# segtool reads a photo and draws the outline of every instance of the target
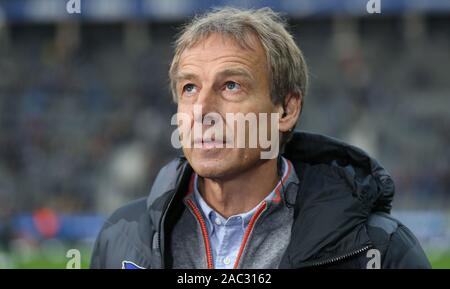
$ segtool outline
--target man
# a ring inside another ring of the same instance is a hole
[[[430,264],[416,238],[405,226],[389,215],[394,191],[393,180],[379,164],[360,149],[325,136],[293,131],[302,109],[307,87],[307,68],[301,52],[286,29],[283,20],[270,9],[244,10],[227,8],[215,10],[195,19],[184,28],[176,43],[175,53],[169,73],[174,97],[180,113],[193,116],[196,105],[201,107],[202,113],[183,124],[190,129],[199,124],[204,129],[212,126],[203,120],[208,113],[214,113],[224,120],[226,114],[268,114],[277,116],[275,124],[258,119],[259,132],[277,128],[277,134],[269,133],[271,139],[280,139],[282,151],[273,158],[262,158],[262,153],[268,150],[259,143],[253,148],[247,138],[243,147],[225,146],[229,142],[236,144],[237,139],[224,129],[225,140],[220,139],[218,131],[209,138],[202,134],[198,137],[191,130],[181,135],[184,155],[162,168],[153,185],[148,198],[136,201],[116,211],[106,222],[97,238],[91,264],[91,268],[301,268],[308,267],[337,268],[430,268]],[[249,138],[253,129],[245,123],[245,136]],[[236,122],[224,122],[227,129],[236,127]]]

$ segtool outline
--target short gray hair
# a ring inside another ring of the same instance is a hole
[[[175,43],[175,54],[170,67],[169,75],[171,82],[171,87],[173,96],[176,100],[177,95],[175,87],[175,74],[178,68],[178,64],[180,57],[184,50],[193,46],[213,33],[218,33],[231,37],[237,41],[241,46],[248,47],[248,37],[252,33],[258,37],[265,50],[269,67],[271,81],[271,95],[273,103],[278,104],[284,100],[285,96],[289,93],[301,94],[303,98],[306,94],[308,83],[308,74],[307,67],[302,53],[294,41],[292,36],[286,29],[286,22],[280,15],[269,8],[263,8],[256,10],[243,10],[228,7],[226,8],[218,8],[206,14],[196,17],[190,22],[184,26]]]

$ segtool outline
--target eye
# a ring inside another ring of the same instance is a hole
[[[229,81],[225,83],[225,87],[226,89],[231,91],[235,91],[240,89],[240,85],[237,83],[233,81]]]
[[[194,84],[190,83],[191,84],[186,84],[183,88],[182,92],[185,93],[185,92],[189,94],[195,93],[197,88]]]

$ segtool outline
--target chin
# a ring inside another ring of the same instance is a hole
[[[230,169],[224,164],[224,160],[216,159],[200,160],[202,159],[196,159],[192,161],[189,162],[194,170],[199,176],[207,178],[221,178],[225,176],[229,173]]]
[[[207,178],[222,178],[228,174],[233,167],[233,156],[228,153],[218,153],[210,154],[195,150],[188,153],[189,154],[185,154],[190,164],[193,169],[199,176]]]
[[[224,179],[229,178],[246,170],[253,166],[255,166],[259,160],[259,154],[247,154],[240,149],[219,149],[211,150],[194,149],[184,152],[191,166],[198,175],[202,177],[214,179]]]

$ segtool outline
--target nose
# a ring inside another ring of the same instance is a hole
[[[199,115],[200,114],[195,115],[195,117],[194,121],[197,122],[202,123],[205,116],[209,113],[219,113],[220,103],[219,97],[218,96],[212,87],[203,87],[203,88],[200,92],[196,100],[195,105],[197,105],[197,107],[201,108],[201,114]]]

